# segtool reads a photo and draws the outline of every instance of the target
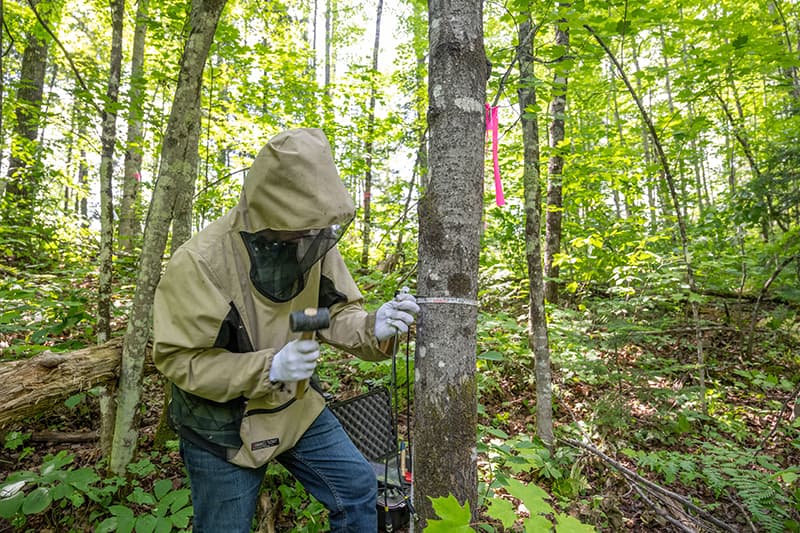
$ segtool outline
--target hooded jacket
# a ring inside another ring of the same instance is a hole
[[[320,129],[300,129],[283,132],[269,141],[259,153],[245,179],[237,206],[188,240],[173,255],[156,290],[154,305],[154,335],[153,356],[156,367],[174,384],[168,413],[172,427],[183,437],[231,461],[243,441],[238,433],[249,402],[256,401],[278,415],[274,423],[304,433],[325,406],[318,391],[309,391],[302,400],[294,400],[294,390],[281,383],[270,383],[269,372],[273,357],[284,345],[300,336],[290,330],[289,314],[310,307],[329,307],[330,327],[317,333],[317,339],[370,361],[389,357],[392,343],[380,343],[374,336],[375,315],[364,310],[362,296],[335,246],[309,268],[301,292],[287,301],[277,302],[259,291],[252,277],[257,257],[248,249],[247,236],[264,230],[283,231],[320,230],[351,222],[355,207],[336,169],[328,142]],[[293,408],[283,417],[279,414],[294,403]]]

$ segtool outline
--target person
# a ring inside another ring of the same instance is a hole
[[[185,242],[171,257],[155,293],[153,359],[158,370],[173,384],[168,416],[180,439],[180,452],[188,473],[194,510],[193,529],[196,533],[250,532],[260,487],[269,461],[277,460],[329,510],[330,531],[375,532],[377,525],[377,483],[374,472],[328,408],[317,384],[306,385],[316,368],[321,341],[369,361],[388,358],[396,348],[398,335],[407,332],[419,310],[413,295],[403,292],[373,312],[366,312],[363,299],[337,248],[337,242],[355,214],[354,204],[337,172],[327,138],[320,129],[295,129],[278,134],[262,148],[248,172],[237,206]],[[309,341],[290,329],[290,314],[310,308],[328,308],[330,324]]]

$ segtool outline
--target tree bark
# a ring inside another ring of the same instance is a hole
[[[47,411],[62,402],[71,395],[89,390],[100,385],[112,385],[118,379],[122,350],[122,338],[115,338],[104,344],[87,347],[76,351],[65,353],[57,353],[45,352],[33,358],[8,362],[0,364],[0,428],[22,423],[27,419]],[[155,370],[152,364],[150,350],[146,347],[146,372],[150,373]]]
[[[139,196],[144,139],[143,134],[144,99],[146,93],[144,89],[145,80],[144,73],[145,46],[149,5],[149,0],[138,0],[131,63],[131,85],[129,94],[128,121],[124,167],[123,189],[119,212],[120,216],[118,238],[120,249],[131,251],[140,231],[139,208]]]
[[[333,80],[332,49],[332,41],[334,29],[334,0],[326,0],[325,5],[325,17],[324,30],[325,34],[324,53],[324,84],[323,113],[325,129],[330,141],[332,151],[335,155],[336,145],[335,139],[336,121],[332,104],[331,85]]]
[[[134,298],[125,336],[115,431],[109,468],[112,472],[122,475],[133,457],[137,440],[136,415],[140,403],[145,350],[151,327],[151,313],[155,290],[161,276],[161,265],[170,226],[179,196],[191,188],[196,176],[200,122],[200,97],[204,67],[225,0],[196,0],[192,5],[187,40],[183,55],[171,112],[162,146],[160,169],[150,208]]]
[[[560,143],[565,139],[565,119],[567,84],[567,73],[559,71],[558,63],[567,58],[569,47],[569,35],[564,18],[556,22],[555,35],[555,45],[562,47],[563,54],[556,62],[555,71],[553,79],[554,93],[550,106],[551,123],[549,129],[549,142],[551,150],[548,166],[548,176],[546,214],[546,246],[544,256],[545,282],[545,299],[552,303],[558,303],[558,284],[559,268],[555,261],[555,257],[560,251],[563,206],[562,181],[564,161],[560,151]]]
[[[525,109],[536,104],[536,90],[532,82],[534,78],[534,60],[532,50],[533,27],[529,17],[518,26],[520,80],[531,80],[531,86],[522,85],[518,91],[523,137],[524,153],[524,168],[523,179],[526,217],[525,236],[526,256],[530,289],[529,294],[529,345],[534,354],[536,386],[536,419],[537,435],[548,447],[553,445],[552,391],[552,380],[545,304],[541,238],[541,188],[539,167],[540,161],[538,119],[536,113],[527,113]]]
[[[124,0],[113,0],[111,4],[112,36],[110,58],[109,77],[104,106],[101,115],[102,130],[101,135],[102,148],[99,174],[100,180],[101,229],[100,234],[98,297],[97,341],[100,345],[111,338],[111,311],[113,264],[113,235],[114,231],[113,210],[113,170],[114,149],[116,142],[116,107],[118,100],[121,72],[124,5]]]
[[[378,64],[380,41],[380,33],[383,4],[383,0],[378,0],[376,15],[375,35],[373,48],[372,69],[370,79],[370,98],[367,113],[367,126],[365,148],[366,169],[365,174],[363,200],[362,254],[360,264],[362,271],[367,271],[369,264],[369,256],[371,228],[371,198],[373,175],[374,145],[375,114],[377,86]]]
[[[414,467],[415,471],[415,504],[423,526],[435,516],[430,499],[453,494],[461,504],[468,504],[474,519],[477,515],[477,462],[476,451],[477,429],[476,338],[478,273],[482,208],[487,62],[483,42],[482,4],[480,0],[430,0],[429,5],[430,65],[429,69],[430,181],[420,204],[418,293],[421,311],[416,344],[415,427]]]
[[[44,81],[48,55],[48,43],[40,38],[37,31],[31,30],[27,37],[27,42],[23,54],[16,96],[15,122],[12,134],[11,151],[7,178],[0,189],[0,195],[5,195],[7,210],[3,215],[4,222],[11,225],[30,226],[33,222],[33,210],[39,186],[39,175],[34,163],[29,165],[28,161],[39,161],[39,156],[33,157],[29,155],[38,152],[38,136],[40,117],[43,101]],[[34,9],[40,1],[31,0],[31,4]]]

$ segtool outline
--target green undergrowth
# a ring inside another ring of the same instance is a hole
[[[75,455],[63,450],[55,454],[45,456],[38,468],[13,472],[0,484],[0,518],[8,522],[17,531],[32,531],[48,529],[55,531],[84,531],[88,524],[95,533],[116,532],[131,533],[189,531],[192,512],[189,489],[180,478],[171,479],[158,476],[165,462],[175,461],[175,455],[155,452],[128,466],[126,476],[108,476],[103,473],[103,464],[82,467],[74,465]],[[12,433],[6,436],[5,448],[12,450],[25,446],[26,435]]]
[[[548,318],[554,385],[554,410],[556,438],[573,438],[597,447],[634,472],[690,499],[738,529],[752,525],[760,531],[800,531],[800,420],[792,414],[800,376],[796,311],[780,306],[767,311],[756,327],[757,341],[750,357],[743,353],[743,337],[749,333],[747,315],[742,313],[737,322],[710,301],[703,300],[702,335],[706,377],[706,390],[698,388],[696,326],[683,315],[665,311],[675,304],[671,299],[667,302],[652,302],[649,310],[586,304],[576,309],[550,309]],[[507,490],[509,478],[545,489],[554,512],[540,513],[556,525],[558,513],[570,512],[572,516],[603,531],[625,529],[625,500],[638,500],[640,522],[660,523],[657,514],[635,495],[622,498],[609,489],[608,476],[617,476],[623,488],[628,484],[611,465],[562,444],[553,453],[535,438],[535,383],[533,357],[526,343],[525,315],[514,316],[503,312],[483,315],[479,325],[482,416],[482,471],[489,495],[485,511],[490,518],[499,498],[519,503],[521,499]],[[518,528],[537,513],[516,517]]]
[[[591,445],[639,475],[684,497],[732,526],[763,531],[800,531],[800,423],[797,394],[800,372],[800,331],[797,308],[787,304],[765,304],[752,325],[752,306],[663,291],[614,299],[598,298],[547,310],[552,364],[556,445],[551,450],[536,437],[536,417],[534,359],[528,345],[527,312],[523,305],[483,306],[478,320],[479,458],[479,522],[472,523],[473,512],[449,496],[433,502],[438,518],[429,525],[430,531],[615,531],[633,528],[661,532],[670,526],[632,488],[628,479],[600,457],[566,444],[568,438]],[[6,467],[0,490],[24,482],[18,491],[0,498],[0,516],[20,532],[43,527],[58,530],[182,531],[189,524],[188,487],[175,451],[142,446],[142,457],[125,478],[107,477],[101,465],[68,450],[44,454],[21,433],[7,433],[4,451],[24,468]],[[0,279],[0,353],[5,360],[28,357],[45,350],[63,351],[93,343],[92,297],[96,273],[66,263],[57,275],[42,269],[22,272],[6,266]],[[396,361],[364,362],[327,349],[320,370],[326,385],[335,396],[364,392],[374,385],[396,386],[399,409],[413,404],[413,390],[406,387],[408,376],[414,376],[414,336],[402,344]],[[289,530],[324,531],[328,524],[324,509],[279,467],[271,467],[264,489]],[[120,328],[132,293],[134,265],[118,257],[121,289],[115,297],[115,318]],[[405,280],[389,279],[367,305],[373,310]],[[85,396],[66,401],[76,418],[87,419]],[[699,387],[697,327],[702,338],[705,390]],[[46,427],[68,430],[66,416]],[[700,308],[700,324],[693,323],[690,305]]]
[[[88,267],[72,258],[64,260],[56,266],[50,264],[28,265],[23,268],[0,264],[0,356],[4,360],[26,358],[47,350],[55,352],[74,350],[95,343],[95,307],[97,272],[94,267]],[[116,330],[124,324],[133,293],[136,264],[131,256],[120,256],[115,258],[116,280],[117,287],[113,295],[112,308],[112,325]]]

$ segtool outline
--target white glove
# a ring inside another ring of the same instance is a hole
[[[269,379],[274,382],[294,382],[310,378],[314,371],[320,354],[319,343],[314,339],[304,340],[300,339],[289,342],[274,356],[269,374]]]
[[[376,316],[375,335],[378,340],[382,341],[399,334],[408,332],[410,325],[414,322],[414,318],[420,309],[416,302],[416,298],[405,290],[397,294],[394,299],[383,304],[378,310]]]

